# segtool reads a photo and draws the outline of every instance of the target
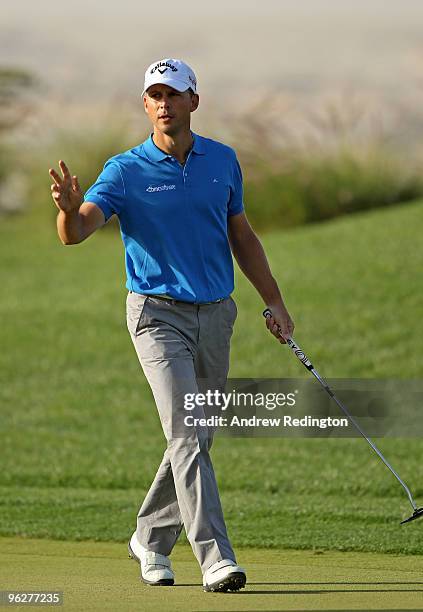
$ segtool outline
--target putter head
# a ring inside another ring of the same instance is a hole
[[[407,523],[417,519],[423,516],[423,507],[421,508],[416,509],[410,517],[402,521],[401,520],[401,524]]]

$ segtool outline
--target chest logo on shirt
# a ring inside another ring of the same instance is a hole
[[[162,185],[156,186],[150,185],[146,188],[146,192],[159,192],[164,191],[173,190],[177,189],[175,184],[164,184]]]

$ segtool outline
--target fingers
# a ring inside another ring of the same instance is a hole
[[[66,180],[70,180],[70,173],[68,168],[63,160],[59,160],[59,165],[63,175],[63,178]]]
[[[279,325],[272,316],[270,316],[266,318],[266,325],[269,330],[275,337],[279,337],[281,333],[281,329]]]
[[[277,338],[282,332],[281,327],[275,321],[270,329],[272,334],[276,336]]]
[[[55,184],[51,186],[51,194],[54,201],[57,206],[58,206],[62,199],[62,192],[61,187]]]
[[[56,184],[57,185],[61,185],[64,183],[70,182],[72,180],[70,174],[69,170],[63,160],[59,160],[59,166],[61,170],[63,176],[63,180],[56,171],[52,168],[49,169],[49,173],[50,175],[53,179]]]
[[[278,327],[274,318],[271,315],[266,317],[266,325],[270,332],[273,333],[274,333],[275,327],[277,330],[277,326]]]
[[[283,332],[283,331],[280,326],[277,326],[277,332],[278,333],[274,334],[279,341],[280,343],[285,344],[286,342],[285,338],[286,332]]]
[[[49,171],[50,176],[51,176],[57,186],[62,184],[62,180],[58,174],[54,169],[50,168]]]
[[[72,176],[71,180],[72,184],[72,187],[74,192],[80,192],[81,190],[77,176]]]
[[[66,164],[63,160],[59,160],[59,164],[62,174],[63,178],[52,168],[49,169],[49,173],[54,182],[51,186],[52,195],[55,199],[59,199],[62,196],[66,196],[70,187],[76,193],[80,193],[80,188],[78,180],[76,176],[71,177],[68,168]]]
[[[283,322],[283,326],[280,326],[271,315],[266,317],[266,326],[271,333],[278,339],[280,343],[285,344],[286,340],[285,338],[292,335],[294,329],[294,325],[293,321],[289,318]]]

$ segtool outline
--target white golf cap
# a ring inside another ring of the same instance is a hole
[[[177,59],[168,58],[155,62],[148,67],[145,74],[144,88],[142,94],[143,95],[150,86],[156,84],[165,84],[181,92],[185,91],[190,87],[196,94],[197,81],[193,71],[186,63]]]

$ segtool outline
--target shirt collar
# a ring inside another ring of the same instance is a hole
[[[146,139],[143,144],[143,149],[146,155],[150,161],[161,161],[165,159],[172,157],[163,151],[155,145],[153,141],[152,134],[150,134],[149,138]],[[200,155],[204,155],[205,153],[204,145],[203,144],[202,139],[203,138],[192,132],[193,139],[193,143],[192,152]]]

